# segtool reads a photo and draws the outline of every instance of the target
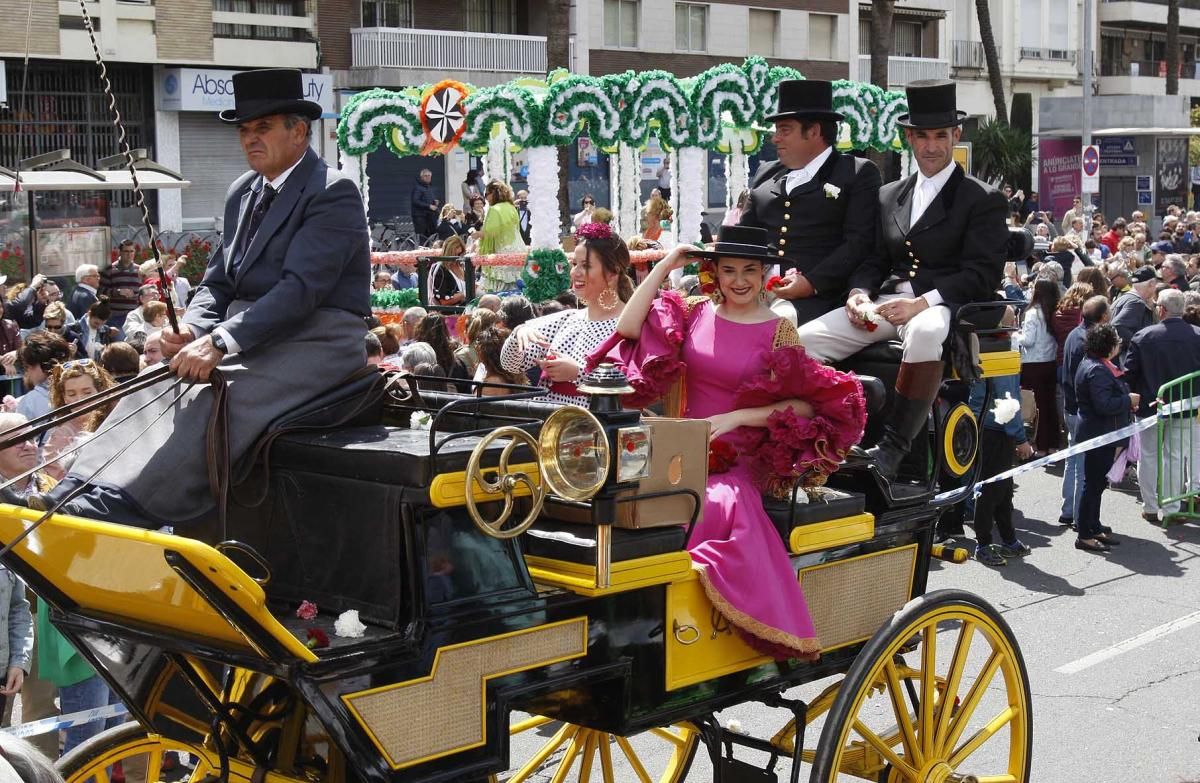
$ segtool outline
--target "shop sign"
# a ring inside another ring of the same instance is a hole
[[[165,111],[195,111],[216,112],[235,107],[232,77],[237,71],[199,68],[167,68],[160,71],[156,83],[156,103],[159,109]],[[326,74],[303,73],[306,98],[321,105],[324,114],[329,115],[335,114],[332,77]]]

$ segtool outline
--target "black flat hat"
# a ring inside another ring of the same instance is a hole
[[[966,112],[956,110],[956,89],[953,80],[917,80],[906,86],[909,113],[901,116],[896,120],[897,124],[903,127],[915,129],[934,129],[952,127],[962,124],[967,116]]]
[[[831,81],[803,79],[781,81],[778,87],[776,112],[764,118],[768,121],[791,118],[796,119],[824,119],[841,120],[844,116],[833,109],[833,86]]]
[[[730,226],[723,227],[713,250],[688,250],[688,256],[715,260],[721,257],[733,257],[760,261],[766,264],[775,264],[779,260],[770,253],[769,236],[766,229],[747,226]]]
[[[232,78],[235,96],[235,108],[223,110],[218,116],[223,122],[238,124],[266,116],[280,114],[298,114],[312,120],[320,119],[322,112],[320,104],[305,99],[303,76],[298,69],[281,68],[253,70],[235,73]]]

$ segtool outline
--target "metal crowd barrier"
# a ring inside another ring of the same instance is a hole
[[[1157,485],[1155,489],[1159,507],[1164,509],[1164,524],[1170,519],[1200,519],[1200,401],[1197,397],[1197,387],[1200,383],[1200,370],[1181,377],[1162,385],[1158,392],[1159,415],[1156,424]],[[1167,505],[1180,505],[1179,511],[1166,512]],[[1164,415],[1162,410],[1171,410],[1173,406],[1181,411]]]

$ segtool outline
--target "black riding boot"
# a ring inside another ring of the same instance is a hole
[[[915,438],[925,432],[929,413],[941,384],[944,365],[942,361],[925,362],[901,364],[891,413],[878,444],[867,451],[867,455],[874,463],[881,474],[889,480],[894,479],[904,458],[908,453]]]

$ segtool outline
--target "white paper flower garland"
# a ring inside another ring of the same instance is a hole
[[[559,247],[559,228],[558,180],[559,170],[557,148],[549,146],[530,147],[526,152],[528,174],[531,248],[551,249]]]
[[[696,147],[684,147],[678,151],[678,166],[674,191],[678,192],[678,210],[676,214],[676,223],[678,227],[678,243],[694,244],[700,241],[701,235],[700,231],[704,207],[703,199],[704,195],[703,180],[707,172],[706,150]]]
[[[622,156],[621,167],[621,192],[620,197],[621,219],[620,228],[626,237],[641,233],[641,195],[640,188],[641,166],[640,152],[624,143],[620,143],[618,153]]]

